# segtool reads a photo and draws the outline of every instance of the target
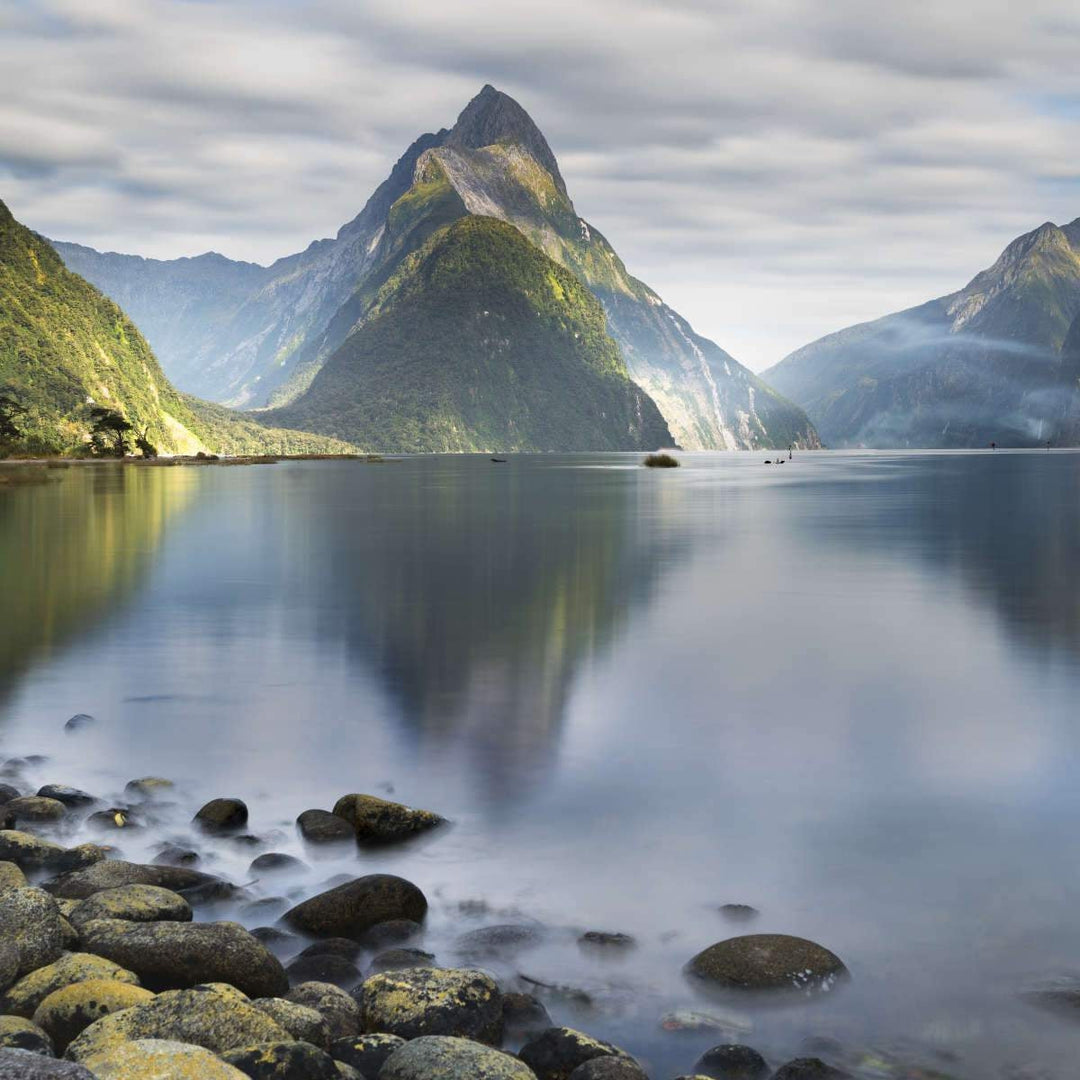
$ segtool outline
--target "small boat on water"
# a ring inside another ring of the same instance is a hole
[[[507,459],[493,457],[489,460],[494,463],[506,463]]]

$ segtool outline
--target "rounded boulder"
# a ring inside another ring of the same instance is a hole
[[[396,1034],[408,1040],[429,1035],[457,1036],[496,1045],[500,1042],[503,1030],[502,994],[494,980],[484,972],[467,969],[414,968],[407,970],[381,973],[369,977],[363,984],[361,998],[361,1022],[363,1031]]]
[[[112,919],[133,922],[149,922],[164,921],[191,922],[192,911],[188,901],[178,894],[161,886],[133,884],[98,892],[77,904],[70,914],[70,921],[77,928],[95,919]]]
[[[226,1052],[222,1056],[223,1060],[254,1080],[337,1080],[337,1070],[333,1059],[323,1050],[311,1044],[295,1041],[265,1043]]]
[[[0,1002],[0,1007],[4,1012],[29,1018],[33,1016],[38,1007],[49,995],[62,988],[81,982],[103,980],[119,982],[135,986],[139,985],[138,976],[105,958],[85,953],[67,953],[53,963],[30,973],[9,989]]]
[[[59,909],[53,897],[39,888],[22,887],[10,889],[0,894],[0,940],[11,946],[17,956],[16,977],[46,966],[59,958],[63,950],[64,936]]]
[[[809,994],[828,992],[849,977],[847,968],[837,956],[824,947],[806,939],[787,935],[759,934],[733,938],[714,944],[691,959],[685,969],[687,973],[718,989],[744,991],[791,991]]]
[[[407,919],[417,922],[423,921],[427,910],[427,900],[419,888],[407,880],[393,875],[373,874],[352,880],[317,895],[287,911],[282,919],[297,931],[318,937],[339,937],[358,938],[371,927],[388,920]]]
[[[348,794],[339,799],[333,809],[333,814],[349,822],[358,841],[367,844],[388,844],[402,841],[446,823],[445,819],[430,811],[413,808],[366,794]]]
[[[98,1080],[244,1080],[245,1074],[202,1047],[177,1041],[156,1039],[142,1039],[119,1044],[94,1055],[85,1062]]]
[[[33,1017],[33,1022],[50,1035],[57,1053],[62,1054],[68,1045],[86,1028],[104,1016],[148,1002],[155,997],[151,992],[127,982],[115,980],[87,980],[64,987],[48,995],[37,1008]]]
[[[464,1038],[440,1036],[425,1036],[408,1042],[391,1054],[378,1074],[379,1080],[536,1080],[535,1075],[525,1063],[509,1054]]]
[[[288,987],[288,980],[280,961],[261,943],[239,924],[230,922],[203,923],[159,922],[136,923],[119,920],[94,920],[81,925],[81,941],[83,949],[111,960],[136,974],[145,987],[155,990],[180,989],[204,983],[221,982],[229,984],[254,998],[280,996]]]
[[[601,1041],[574,1029],[563,1027],[551,1027],[525,1043],[518,1055],[532,1070],[539,1080],[569,1080],[570,1075],[583,1064],[597,1058],[608,1056],[627,1058],[626,1053],[611,1044]]]

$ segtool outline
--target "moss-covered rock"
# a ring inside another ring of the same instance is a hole
[[[213,982],[227,983],[254,997],[279,997],[288,989],[288,980],[280,962],[255,938],[239,924],[228,922],[204,923],[156,922],[136,923],[119,920],[95,920],[83,924],[80,931],[83,950],[106,957],[136,973],[143,985],[154,990],[177,989]]]
[[[134,884],[151,885],[176,891],[185,890],[221,880],[210,875],[185,867],[139,864],[118,860],[99,861],[85,868],[64,873],[44,886],[58,898],[85,899],[101,891]]]
[[[0,1001],[0,1007],[4,1012],[28,1018],[32,1017],[39,1006],[48,996],[61,988],[82,982],[104,980],[138,986],[140,982],[134,973],[103,957],[85,953],[68,953],[53,963],[30,973],[9,989]]]
[[[328,1049],[331,1041],[329,1026],[323,1016],[316,1009],[282,998],[261,998],[252,1001],[253,1006],[267,1014],[294,1038],[299,1041],[310,1043],[323,1049]]]
[[[10,822],[55,822],[63,818],[67,812],[67,807],[61,802],[55,799],[38,796],[23,796],[8,801],[3,808],[3,816]]]
[[[759,934],[733,938],[714,944],[692,958],[686,966],[687,973],[719,989],[774,992],[791,991],[809,994],[828,992],[849,977],[847,969],[841,960],[827,949],[811,941],[789,935]]]
[[[437,1036],[428,1036],[414,1039],[393,1052],[382,1067],[378,1080],[536,1080],[534,1073],[518,1058],[464,1038]]]
[[[762,1056],[751,1047],[739,1044],[721,1044],[708,1049],[698,1060],[693,1069],[696,1074],[723,1080],[761,1080],[770,1075],[769,1067]]]
[[[363,1031],[395,1034],[407,1039],[428,1035],[454,1035],[496,1045],[501,1041],[503,1025],[501,992],[492,978],[479,970],[416,968],[403,971],[382,973],[371,976],[363,984],[361,999],[361,1021]]]
[[[79,937],[77,931],[71,923],[65,916],[61,915],[60,920],[60,924],[62,936],[62,946],[64,950],[70,952],[77,951],[79,944]]]
[[[0,1080],[97,1080],[85,1067],[74,1063],[59,1061],[41,1056],[32,1052],[15,1049],[0,1049]]]
[[[230,832],[242,828],[248,822],[248,808],[242,800],[231,798],[217,798],[210,801],[200,808],[193,818],[193,822],[205,831],[212,833]]]
[[[360,1009],[353,997],[341,989],[331,984],[316,982],[307,982],[294,987],[284,996],[286,1000],[308,1007],[318,1012],[326,1022],[331,1039],[352,1036],[360,1033]]]
[[[54,864],[63,856],[65,849],[60,845],[25,832],[13,829],[2,829],[0,833],[0,859],[14,864],[23,869],[37,869],[49,867]]]
[[[13,862],[5,861],[0,861],[0,893],[9,889],[27,886],[27,880],[21,868]]]
[[[22,1017],[11,1015],[1,1015],[0,1020],[0,1048],[19,1049],[45,1056],[54,1056],[53,1042],[48,1032],[34,1022]]]
[[[125,792],[128,796],[146,799],[160,796],[172,790],[174,786],[173,781],[163,777],[148,776],[129,781],[125,786]]]
[[[628,1057],[619,1048],[576,1030],[565,1027],[551,1027],[525,1043],[519,1052],[519,1058],[528,1065],[540,1080],[569,1080],[570,1075],[581,1065],[596,1058],[607,1056]]]
[[[93,1055],[85,1062],[98,1080],[244,1080],[245,1074],[224,1062],[213,1053],[201,1047],[178,1041],[157,1039],[142,1039],[119,1044]]]
[[[286,1031],[266,1014],[255,1008],[243,994],[229,986],[215,984],[161,993],[148,1003],[106,1016],[87,1027],[69,1046],[66,1056],[72,1060],[83,1061],[116,1048],[118,1044],[145,1039],[162,1039],[194,1044],[219,1054],[229,1050],[264,1042],[289,1042],[291,1038]]]
[[[303,839],[308,843],[317,844],[348,842],[354,840],[354,831],[351,824],[335,814],[319,809],[309,809],[302,812],[296,819],[296,825]]]
[[[222,1059],[255,1080],[337,1080],[337,1071],[332,1058],[324,1050],[305,1042],[291,1041],[285,1043],[271,1042],[229,1051],[222,1055]]]
[[[5,991],[17,980],[19,971],[19,954],[16,948],[9,942],[0,940],[0,991]]]
[[[407,919],[419,922],[426,916],[427,901],[420,889],[409,881],[393,875],[375,874],[358,878],[317,895],[290,909],[283,917],[284,921],[295,929],[313,936],[357,938],[372,926],[388,920]]]
[[[332,1057],[336,1060],[350,1065],[365,1077],[377,1077],[385,1061],[400,1047],[405,1045],[406,1040],[399,1036],[382,1033],[369,1034],[333,1040],[329,1048]]]
[[[18,957],[16,973],[20,976],[49,964],[59,958],[63,949],[63,933],[60,921],[60,912],[53,897],[41,889],[23,887],[11,889],[0,894],[0,939],[14,947]]]
[[[343,1062],[335,1061],[334,1064],[338,1080],[367,1080],[357,1069]]]
[[[76,928],[95,919],[115,919],[133,922],[167,921],[190,922],[192,918],[191,906],[183,897],[172,891],[158,886],[133,884],[100,891],[80,902],[71,913],[70,920]]]
[[[349,823],[358,841],[369,844],[382,844],[400,842],[445,823],[445,819],[433,812],[414,808],[366,794],[348,794],[339,799],[333,809],[333,814]]]
[[[57,1053],[62,1054],[70,1043],[87,1027],[104,1016],[150,1002],[154,996],[151,992],[128,982],[105,979],[78,982],[57,990],[47,996],[34,1012],[33,1022],[50,1035]]]
[[[570,1075],[570,1080],[649,1080],[647,1073],[636,1061],[629,1057],[609,1055],[594,1058],[578,1066]]]

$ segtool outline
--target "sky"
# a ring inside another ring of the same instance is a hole
[[[333,233],[354,216],[409,143],[421,132],[450,126],[467,101],[488,81],[517,99],[539,124],[556,154],[579,213],[607,235],[628,266],[703,332],[757,371],[820,335],[957,289],[995,258],[1008,241],[1048,220],[1064,223],[1080,216],[1080,7],[1072,0],[916,0],[890,5],[874,0],[500,0],[0,0],[0,196],[22,222],[49,237],[163,259],[215,250],[263,264]]]

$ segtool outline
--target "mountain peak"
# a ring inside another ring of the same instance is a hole
[[[514,142],[522,146],[550,173],[561,192],[566,195],[567,191],[555,157],[541,131],[528,114],[513,98],[487,83],[461,113],[447,140],[447,145],[475,149],[505,141]]]

